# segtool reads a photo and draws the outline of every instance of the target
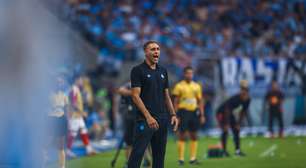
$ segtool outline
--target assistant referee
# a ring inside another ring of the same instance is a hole
[[[150,142],[152,149],[152,157],[153,161],[152,168],[163,168],[166,149],[167,137],[167,128],[170,115],[171,123],[175,132],[178,125],[178,120],[176,116],[170,96],[167,70],[159,65],[158,62],[160,55],[160,45],[155,41],[149,41],[144,44],[143,48],[145,53],[145,61],[132,69],[131,74],[132,98],[137,108],[137,121],[135,131],[135,137],[130,157],[128,163],[128,168],[139,168],[145,151]]]
[[[204,112],[204,108],[202,94],[202,89],[201,85],[194,81],[193,80],[193,71],[192,67],[188,66],[184,68],[184,79],[176,84],[172,92],[175,97],[174,100],[174,106],[177,111],[178,117],[180,121],[179,131],[178,138],[179,138],[178,143],[178,147],[179,159],[178,161],[181,166],[184,164],[184,160],[185,142],[189,134],[190,141],[191,139],[190,146],[190,159],[189,163],[194,165],[200,164],[196,158],[197,154],[198,139],[197,134],[199,128],[202,123],[203,125],[205,121]]]

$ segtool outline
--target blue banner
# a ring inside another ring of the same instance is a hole
[[[222,84],[228,93],[236,92],[239,88],[239,80],[247,80],[249,83],[251,94],[255,96],[263,96],[268,88],[272,80],[277,80],[280,85],[286,94],[294,96],[300,94],[301,92],[302,81],[299,75],[292,69],[288,68],[288,61],[285,59],[262,59],[240,58],[225,58],[221,60],[220,68],[221,76],[221,80]],[[298,67],[302,64],[298,61],[294,62]]]

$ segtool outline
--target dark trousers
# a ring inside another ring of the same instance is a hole
[[[232,113],[233,112],[224,113],[220,111],[218,111],[217,114],[217,120],[222,130],[222,133],[220,137],[221,143],[224,151],[226,151],[227,143],[228,131],[229,127],[230,127],[233,133],[233,138],[236,150],[240,150],[240,128],[238,128],[238,126],[240,127],[240,123],[237,122],[234,115],[230,113]]]
[[[152,157],[153,161],[152,168],[164,168],[164,161],[166,149],[167,137],[167,133],[168,119],[159,119],[161,120],[157,120],[159,125],[159,129],[157,130],[152,129],[148,127],[148,124],[144,121],[138,121],[136,124],[135,133],[135,137],[133,145],[131,154],[129,158],[128,164],[128,168],[140,168],[142,159],[145,151],[149,143],[151,143],[152,151]]]
[[[273,123],[274,119],[277,119],[278,121],[280,133],[283,131],[284,124],[283,123],[283,118],[281,110],[278,108],[270,108],[269,111],[269,132],[272,133],[273,133]]]

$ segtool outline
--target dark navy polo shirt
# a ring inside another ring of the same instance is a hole
[[[147,63],[143,61],[143,63],[136,66],[131,70],[130,79],[131,77],[131,84],[132,88],[136,87],[140,87],[141,88],[140,97],[142,100],[145,106],[149,111],[152,116],[157,119],[166,118],[169,114],[166,107],[165,94],[165,89],[169,88],[167,70],[159,65],[156,65],[156,69],[151,69]],[[142,113],[138,108],[137,110],[137,119],[144,119],[144,117]]]

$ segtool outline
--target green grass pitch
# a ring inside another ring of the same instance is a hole
[[[188,164],[189,156],[189,143],[186,144],[185,162],[185,166],[178,166],[177,160],[178,156],[177,151],[177,147],[174,138],[169,137],[168,140],[165,164],[165,168],[174,168],[179,167],[190,168],[194,167],[213,168],[306,168],[306,137],[287,137],[283,139],[269,139],[260,137],[254,138],[242,138],[242,150],[248,155],[245,157],[237,157],[233,155],[234,148],[233,145],[232,138],[229,138],[228,145],[228,149],[232,157],[227,158],[211,159],[206,158],[207,149],[208,145],[217,144],[219,139],[202,137],[199,141],[198,156],[198,160],[202,163],[196,166]],[[67,166],[69,168],[111,168],[110,163],[114,156],[115,150],[103,153],[94,156],[81,158],[68,161]],[[125,161],[124,155],[124,151],[121,151],[120,156],[116,164],[115,168],[122,168]]]

